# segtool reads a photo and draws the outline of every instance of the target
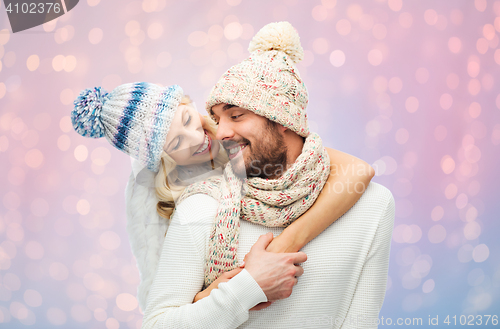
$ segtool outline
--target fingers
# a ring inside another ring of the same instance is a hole
[[[295,266],[296,271],[295,273],[295,277],[299,277],[299,276],[303,275],[304,271],[302,267],[300,266]]]
[[[256,243],[252,246],[252,249],[255,248],[262,250],[265,250],[269,244],[270,244],[273,239],[273,233],[271,232],[268,233],[260,236]]]
[[[274,301],[270,301],[266,302],[263,302],[258,304],[249,310],[251,311],[255,311],[260,310],[266,308],[272,304],[273,302]]]
[[[294,265],[295,264],[297,264],[305,262],[307,259],[307,255],[303,252],[298,252],[297,253],[293,253],[289,254],[292,255]]]

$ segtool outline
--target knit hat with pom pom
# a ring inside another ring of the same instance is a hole
[[[122,84],[109,93],[99,87],[84,90],[74,102],[74,108],[71,114],[72,123],[75,130],[84,137],[97,138],[105,137],[113,146],[129,155],[155,173],[159,170],[163,148],[173,117],[181,101],[183,94],[182,89],[176,85],[165,87],[143,82]]]
[[[297,32],[289,22],[279,22],[266,25],[255,35],[250,44],[249,49],[251,53],[250,57],[229,69],[219,80],[210,93],[206,106],[209,113],[213,116],[212,107],[222,103],[238,106],[251,111],[278,123],[304,137],[309,134],[306,111],[308,100],[308,95],[306,87],[301,78],[295,65],[303,58],[303,50],[300,44],[300,39]]]

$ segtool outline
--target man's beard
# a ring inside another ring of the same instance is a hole
[[[258,177],[266,179],[277,179],[286,171],[287,159],[287,150],[283,137],[279,132],[277,128],[278,124],[272,121],[268,120],[264,132],[261,139],[253,144],[245,138],[243,142],[248,144],[248,152],[250,152],[248,159],[245,160],[245,169],[247,177]]]

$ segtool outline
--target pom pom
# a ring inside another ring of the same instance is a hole
[[[108,100],[108,93],[100,87],[96,87],[93,89],[87,89],[81,92],[77,99],[74,102],[74,109],[71,114],[72,123],[76,132],[85,137],[98,138],[105,136],[105,128],[101,120],[101,112],[103,104]]]
[[[294,63],[297,63],[303,59],[303,49],[300,43],[300,38],[294,27],[288,22],[280,22],[276,23],[270,23],[263,27],[254,37],[250,43],[248,51],[252,52],[259,50],[267,51],[272,50],[278,50],[286,53]]]

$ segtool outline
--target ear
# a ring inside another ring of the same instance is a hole
[[[289,129],[281,125],[277,125],[279,126],[278,130],[283,134],[284,133],[288,130],[289,130]]]

